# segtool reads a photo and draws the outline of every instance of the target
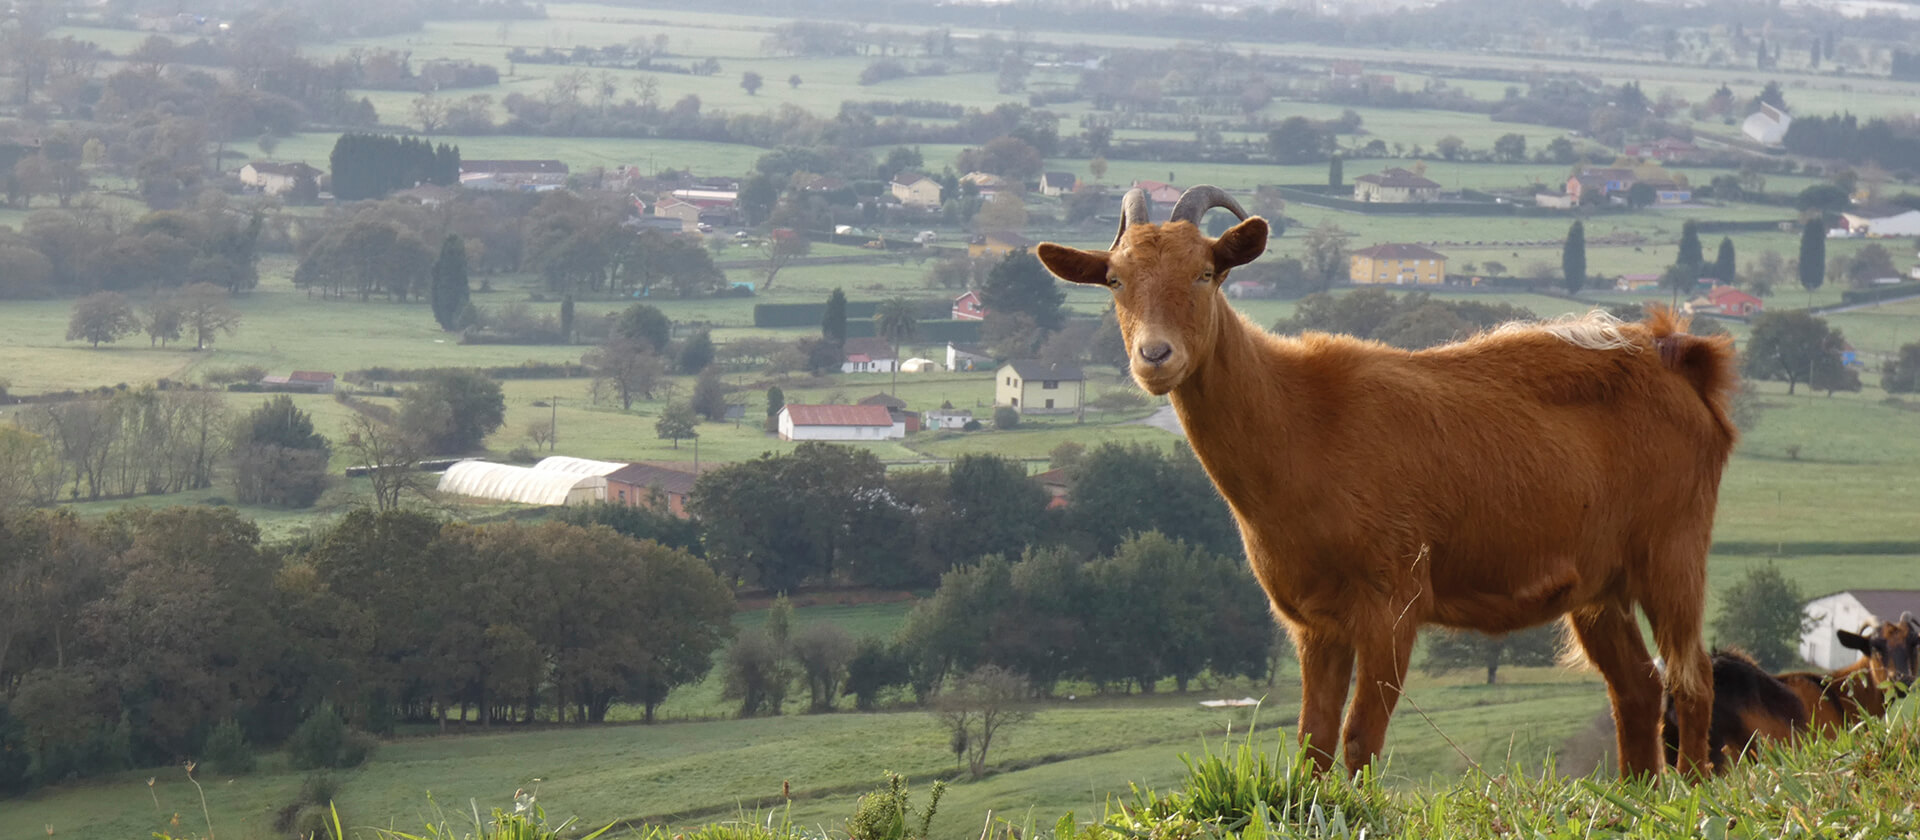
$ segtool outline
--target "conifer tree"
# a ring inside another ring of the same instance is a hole
[[[459,235],[448,235],[444,241],[442,250],[432,269],[430,295],[434,318],[444,330],[453,331],[462,326],[459,322],[470,301],[470,292],[464,243]]]

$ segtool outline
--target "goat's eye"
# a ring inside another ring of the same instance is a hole
[[[1118,275],[1109,275],[1106,279],[1106,285],[1117,290],[1121,285],[1121,281]]]

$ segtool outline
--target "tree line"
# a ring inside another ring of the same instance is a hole
[[[732,595],[712,572],[686,552],[592,528],[559,523],[475,525],[445,522],[418,512],[356,513],[293,543],[264,544],[255,526],[228,508],[184,507],[126,511],[92,521],[49,510],[0,517],[0,725],[0,791],[16,792],[59,780],[199,757],[221,722],[234,722],[251,745],[279,745],[307,719],[339,711],[356,728],[383,734],[401,722],[465,722],[479,726],[544,719],[560,722],[599,722],[616,701],[653,711],[676,688],[702,678],[731,631]]]
[[[381,197],[390,192],[423,184],[453,186],[459,184],[460,156],[458,148],[442,143],[436,146],[427,140],[410,136],[347,133],[337,140],[329,158],[333,193],[338,199],[349,201]]]
[[[218,199],[201,209],[152,211],[127,224],[94,209],[38,210],[27,217],[18,233],[0,228],[0,299],[79,296],[101,291],[153,295],[203,282],[232,293],[248,292],[258,284],[258,254],[266,219],[259,213],[238,212]]]

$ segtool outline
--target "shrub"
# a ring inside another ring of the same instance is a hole
[[[904,778],[897,774],[889,774],[887,786],[862,796],[857,803],[855,814],[847,820],[847,832],[851,840],[926,840],[940,800],[946,789],[945,781],[937,781],[931,788],[924,809],[914,808]]]
[[[323,704],[304,722],[298,727],[287,743],[291,764],[298,769],[351,768],[363,763],[372,753],[377,744],[369,734],[350,730],[335,709],[329,704]]]
[[[1018,411],[1009,406],[1003,406],[995,409],[993,416],[994,427],[998,430],[1010,430],[1018,427],[1022,418]]]
[[[324,806],[336,799],[341,785],[338,780],[331,772],[322,771],[307,775],[302,781],[298,804]]]
[[[256,765],[256,756],[245,740],[244,732],[236,721],[229,719],[216,726],[208,736],[202,749],[204,760],[213,773],[225,776],[244,775],[253,771]]]
[[[255,383],[266,376],[265,369],[257,365],[229,365],[231,366],[209,367],[203,372],[201,377],[203,382],[208,384]]]

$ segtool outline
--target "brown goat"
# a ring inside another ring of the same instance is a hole
[[[1712,660],[1714,691],[1708,753],[1716,772],[1743,756],[1758,741],[1791,741],[1809,731],[1828,736],[1867,717],[1884,717],[1890,697],[1903,694],[1912,683],[1920,657],[1920,619],[1904,613],[1897,622],[1884,622],[1866,634],[1838,631],[1842,645],[1866,654],[1861,661],[1829,673],[1798,672],[1769,675],[1742,652],[1715,650]],[[1674,711],[1670,694],[1665,712],[1667,761],[1670,766],[1677,761]]]
[[[1725,410],[1735,378],[1730,340],[1690,336],[1670,312],[1627,324],[1597,313],[1580,320],[1506,327],[1457,343],[1414,353],[1345,336],[1310,333],[1295,339],[1270,335],[1232,308],[1220,290],[1230,270],[1261,255],[1269,227],[1215,187],[1194,187],[1179,200],[1168,224],[1150,224],[1145,193],[1128,192],[1118,236],[1105,252],[1041,243],[1037,257],[1062,280],[1110,287],[1135,382],[1152,394],[1169,396],[1196,454],[1234,514],[1250,564],[1298,649],[1304,685],[1299,734],[1323,772],[1339,743],[1353,772],[1380,753],[1419,627],[1428,623],[1501,634],[1566,616],[1576,639],[1609,685],[1623,773],[1659,773],[1662,688],[1632,613],[1635,605],[1646,611],[1676,694],[1682,758],[1688,771],[1705,771],[1712,685],[1701,629],[1706,559],[1720,476],[1737,434]],[[1225,207],[1243,220],[1216,240],[1195,225],[1213,207]],[[1357,696],[1340,724],[1357,663]]]

